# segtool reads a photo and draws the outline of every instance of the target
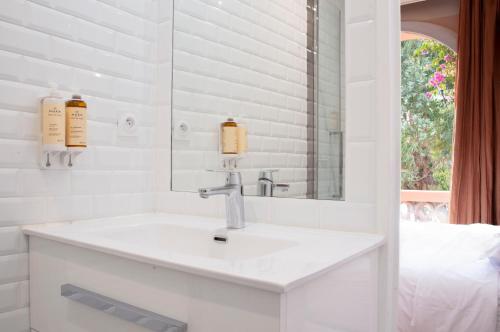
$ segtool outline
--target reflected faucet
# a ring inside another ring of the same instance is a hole
[[[225,195],[226,214],[227,224],[227,228],[232,229],[240,229],[245,227],[244,205],[243,196],[243,189],[241,175],[239,172],[229,171],[226,174],[226,183],[224,186],[207,188],[200,188],[199,191],[200,197],[205,198],[215,195]]]
[[[274,182],[273,173],[278,172],[278,169],[270,169],[268,170],[263,170],[259,172],[257,187],[257,195],[262,196],[273,197],[275,190],[282,191],[280,192],[285,192],[289,190],[290,186],[289,184],[280,184]]]

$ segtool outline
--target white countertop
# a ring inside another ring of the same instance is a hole
[[[164,247],[155,247],[146,237],[151,235],[151,229],[148,234],[135,231],[147,226],[162,227],[166,229],[193,230],[212,239],[208,234],[213,234],[218,229],[225,227],[225,219],[185,215],[163,214],[145,214],[129,216],[62,223],[43,224],[23,227],[25,234],[64,243],[163,267],[280,293],[285,292],[333,269],[346,262],[375,249],[384,243],[383,236],[375,234],[340,232],[327,230],[291,227],[257,223],[248,223],[245,229],[228,232],[229,242],[233,238],[238,251],[243,253],[241,257],[212,257],[189,254],[191,243],[183,243],[184,251],[169,250]],[[273,241],[285,243],[281,249],[268,253],[262,248],[249,249],[253,244],[252,239],[256,239],[256,245],[275,245]],[[182,241],[182,237],[185,231],[180,231],[174,242]],[[144,240],[131,238],[130,234],[140,234]],[[193,243],[194,250],[205,250],[197,243]],[[161,233],[155,233],[156,241],[161,240]],[[120,235],[128,231],[128,239]],[[172,234],[168,234],[168,241],[172,241]],[[252,256],[253,251],[262,253]],[[241,240],[245,248],[238,244]],[[188,238],[194,242],[199,241]]]

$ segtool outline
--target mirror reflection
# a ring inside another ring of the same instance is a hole
[[[244,195],[342,200],[344,196],[344,138],[345,134],[344,69],[344,2],[340,0],[291,0],[269,1],[231,0],[174,0],[172,104],[172,190],[197,192],[200,187],[219,186],[225,182],[225,171],[239,172],[244,186]]]

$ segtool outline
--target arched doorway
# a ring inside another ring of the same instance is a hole
[[[426,38],[435,40],[440,42],[448,47],[455,52],[457,51],[457,33],[454,31],[445,27],[435,24],[426,22],[414,21],[402,21],[401,24],[401,41]]]
[[[403,32],[401,36],[401,188],[401,218],[410,220],[421,221],[448,222],[448,206],[451,177],[453,124],[454,120],[454,93],[456,62],[456,54],[454,50],[439,41],[418,33]]]

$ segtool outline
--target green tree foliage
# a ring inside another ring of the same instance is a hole
[[[449,190],[451,173],[453,124],[454,112],[454,88],[456,65],[456,54],[444,45],[432,40],[410,40],[401,42],[401,77],[402,81],[401,92],[401,189],[428,190]]]

